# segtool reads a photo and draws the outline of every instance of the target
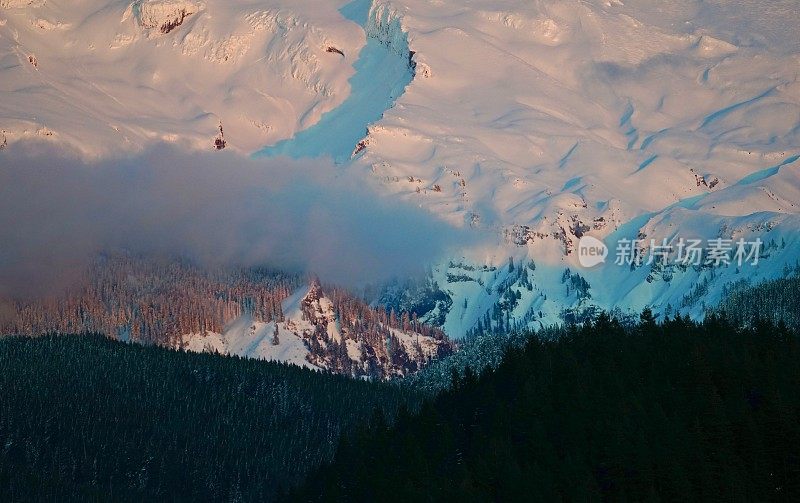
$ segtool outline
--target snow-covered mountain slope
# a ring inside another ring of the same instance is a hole
[[[752,282],[792,273],[800,256],[800,172],[800,31],[800,13],[793,2],[676,2],[507,1],[437,2],[376,0],[370,12],[370,24],[405,32],[410,52],[422,69],[382,120],[371,126],[358,161],[383,184],[383,189],[421,205],[455,224],[487,229],[503,237],[500,242],[433,268],[431,278],[448,300],[439,303],[427,318],[442,320],[448,333],[459,334],[482,327],[548,324],[597,308],[638,309],[653,304],[659,312],[679,311],[697,316],[720,299],[729,283],[743,280]],[[763,239],[765,246],[758,267],[688,267],[643,265],[632,269],[611,264],[587,270],[579,266],[575,250],[584,234],[605,240],[612,261],[619,240],[637,240],[643,256],[650,252],[651,240],[677,245],[679,239]],[[533,258],[538,267],[523,284],[506,266],[510,255],[523,264]],[[580,294],[563,279],[567,267],[590,287]]]
[[[348,96],[348,79],[353,72],[352,62],[365,40],[357,25],[344,19],[334,4],[314,0],[257,2],[250,0],[37,0],[29,1],[4,1],[0,7],[0,128],[8,143],[30,136],[53,137],[91,155],[139,149],[154,141],[180,142],[202,149],[211,149],[221,122],[228,145],[248,152],[293,135],[295,131],[316,123],[322,114],[340,104]]]
[[[797,193],[785,194],[786,181],[762,179],[755,186],[741,187],[749,175],[783,163],[793,173],[800,148],[800,49],[797,36],[798,15],[794,2],[771,2],[771,9],[759,10],[757,4],[683,1],[680,9],[649,2],[506,1],[436,2],[405,0],[398,2],[377,1],[370,15],[379,19],[388,12],[408,34],[409,48],[427,68],[371,131],[363,159],[378,176],[395,183],[392,191],[411,197],[457,223],[480,224],[487,227],[529,226],[519,230],[517,239],[526,242],[579,225],[591,225],[602,217],[608,230],[646,212],[659,212],[689,197],[715,192],[711,199],[732,201],[718,213],[738,216],[759,209],[784,213],[797,212]],[[759,23],[772,27],[775,33],[758,30]],[[767,183],[776,198],[758,188]]]
[[[268,360],[281,361],[311,368],[325,369],[350,375],[380,377],[401,376],[417,370],[429,362],[450,353],[453,347],[447,340],[416,332],[410,326],[393,328],[396,323],[378,321],[372,326],[361,316],[358,320],[344,319],[337,312],[332,301],[323,291],[317,282],[300,289],[282,302],[283,319],[265,323],[246,315],[229,324],[222,333],[187,334],[177,343],[178,347],[197,352],[214,352]]]
[[[727,284],[740,280],[756,281],[792,272],[800,253],[800,35],[800,13],[795,1],[678,0],[670,3],[645,0],[396,0],[136,1],[86,0],[71,3],[39,0],[3,3],[0,18],[0,119],[7,142],[38,134],[97,154],[165,139],[210,149],[221,120],[229,146],[263,155],[332,156],[353,179],[421,207],[454,225],[489,232],[490,242],[431,269],[437,301],[426,303],[425,316],[456,336],[478,328],[549,323],[598,307],[639,309],[648,304],[698,315],[721,296]],[[642,240],[637,246],[646,255],[651,239],[763,239],[766,244],[758,267],[653,266],[626,267],[613,265],[615,245],[622,239]],[[582,270],[575,249],[584,234],[602,239],[611,249],[607,265]],[[385,301],[414,304],[413,295],[385,295]]]

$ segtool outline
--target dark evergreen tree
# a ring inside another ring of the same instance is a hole
[[[385,418],[393,418],[401,403],[415,409],[416,395],[410,390],[378,382],[372,383],[277,363],[206,354],[187,353],[114,341],[97,336],[6,337],[0,340],[0,501],[54,501],[77,500],[142,501],[271,500],[303,479],[309,470],[332,456],[342,432],[355,431],[379,410]]]
[[[401,416],[393,427],[368,430],[344,442],[331,465],[320,468],[293,497],[305,501],[555,501],[654,501],[658,500],[793,501],[800,499],[800,343],[797,336],[766,322],[751,328],[737,329],[724,318],[713,316],[700,325],[679,317],[659,324],[644,310],[641,324],[628,328],[605,314],[592,323],[567,327],[545,337],[532,337],[524,347],[510,345],[500,365],[477,374],[452,368],[452,387],[423,406],[416,417]]]

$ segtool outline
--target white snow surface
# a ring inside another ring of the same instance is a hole
[[[375,0],[370,17],[381,19],[390,11],[407,34],[408,46],[423,68],[382,120],[370,127],[366,151],[357,161],[391,193],[410,200],[456,225],[469,225],[503,236],[497,245],[468,251],[454,262],[496,265],[495,273],[453,270],[444,263],[434,268],[433,276],[454,301],[444,326],[449,334],[460,336],[500,299],[509,255],[520,264],[533,257],[539,267],[531,275],[534,291],[512,287],[522,295],[511,319],[537,318],[537,325],[562,321],[562,308],[582,310],[592,306],[638,310],[648,305],[699,316],[723,296],[725,285],[742,280],[754,282],[786,274],[796,266],[800,248],[800,156],[800,12],[793,1],[761,2],[711,1],[649,2],[475,0],[467,2],[409,0],[393,1]],[[614,247],[619,238],[678,242],[678,238],[757,238],[780,245],[767,251],[757,267],[674,270],[662,275],[647,265],[632,271],[612,264],[585,271],[578,266],[574,251],[583,232],[605,240],[614,261]],[[588,279],[591,298],[578,299],[559,279],[567,267]],[[447,281],[447,273],[481,277],[481,282]]]
[[[359,182],[366,180],[382,192],[420,206],[456,226],[470,226],[498,237],[497,242],[462,252],[456,262],[497,266],[478,282],[447,282],[448,264],[434,266],[433,275],[454,301],[444,326],[453,337],[461,335],[498,300],[497,287],[509,255],[521,263],[535,259],[534,290],[523,291],[514,316],[535,312],[540,322],[558,321],[562,307],[677,307],[696,316],[721,296],[725,284],[744,278],[753,281],[783,275],[798,260],[800,229],[800,11],[795,0],[674,0],[364,0],[346,1],[296,0],[28,1],[2,0],[0,7],[0,144],[36,135],[75,146],[88,155],[139,149],[154,141],[178,142],[206,150],[222,122],[229,145],[242,151],[315,157],[329,155],[342,163],[342,152],[354,152],[343,168]],[[779,243],[755,269],[680,270],[666,280],[645,267],[630,272],[613,264],[587,271],[578,268],[574,250],[580,233],[592,234],[613,246],[617,238],[759,237]],[[591,299],[576,299],[559,280],[565,266],[584,275],[591,285]],[[186,11],[184,22],[165,34],[159,27]],[[703,301],[689,302],[683,297],[705,282]],[[407,79],[399,62],[412,61],[414,79]],[[270,333],[270,327],[256,324],[255,334]],[[236,332],[250,329],[244,319]]]
[[[358,25],[345,20],[332,3],[315,0],[250,1],[246,0],[87,0],[27,2],[4,0],[3,7],[26,7],[0,10],[0,126],[9,143],[30,136],[48,136],[70,145],[91,156],[141,149],[156,141],[178,142],[197,149],[211,149],[221,121],[229,146],[248,152],[293,135],[295,131],[314,124],[322,114],[341,103],[349,93],[347,80],[353,72],[351,60],[365,41]],[[182,23],[163,34],[162,25],[182,19]],[[338,47],[346,56],[326,52],[328,47]]]
[[[244,316],[228,325],[222,333],[210,332],[206,334],[186,334],[180,346],[190,351],[219,353],[273,361],[280,361],[310,368],[319,369],[323,367],[312,364],[307,358],[309,352],[302,338],[303,330],[312,331],[313,327],[308,321],[304,320],[300,308],[300,302],[309,289],[303,288],[298,290],[281,304],[286,318],[283,322],[265,322],[255,321],[250,316]],[[278,329],[278,344],[273,344],[274,334],[276,324]]]

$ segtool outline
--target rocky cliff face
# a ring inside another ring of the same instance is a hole
[[[270,360],[277,360],[348,375],[381,378],[401,376],[417,371],[429,363],[453,352],[454,346],[440,330],[424,324],[408,313],[401,314],[373,308],[341,289],[330,289],[327,293],[318,282],[314,281],[283,300],[280,318],[265,323],[248,316],[235,320],[221,333],[187,334],[178,345],[190,350],[217,352]]]
[[[203,3],[186,0],[141,0],[133,3],[129,8],[131,12],[140,26],[148,30],[154,30],[158,33],[162,34],[166,34],[183,24],[186,18],[196,13],[204,8]]]

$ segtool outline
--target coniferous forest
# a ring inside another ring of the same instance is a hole
[[[745,323],[721,309],[701,322],[678,318],[656,321],[648,309],[635,324],[603,314],[588,323],[475,340],[413,377],[391,382],[363,380],[276,363],[118,342],[99,335],[59,335],[0,338],[0,501],[80,500],[353,501],[588,501],[657,500],[798,501],[800,494],[800,342],[796,329],[781,322],[767,302]]]
[[[753,286],[746,283],[733,286],[715,311],[739,325],[750,325],[754,320],[765,319],[775,324],[783,323],[794,329],[800,329],[800,277],[794,276],[766,282]]]
[[[658,325],[646,315],[640,326],[629,329],[603,315],[594,324],[564,330],[556,339],[531,338],[523,348],[511,347],[499,366],[478,376],[469,369],[453,378],[453,387],[422,407],[418,416],[401,415],[391,428],[381,422],[343,441],[333,463],[319,469],[293,497],[304,501],[695,501],[797,501],[800,496],[800,347],[797,336],[767,323],[743,331],[716,317],[699,325],[681,318]]]
[[[297,484],[311,467],[331,457],[342,432],[356,428],[377,409],[391,417],[400,405],[415,403],[409,391],[380,382],[371,383],[283,364],[208,354],[187,353],[157,347],[123,343],[92,335],[71,336],[11,337],[0,339],[0,501],[127,500],[200,500],[255,501],[274,500],[282,491]]]

